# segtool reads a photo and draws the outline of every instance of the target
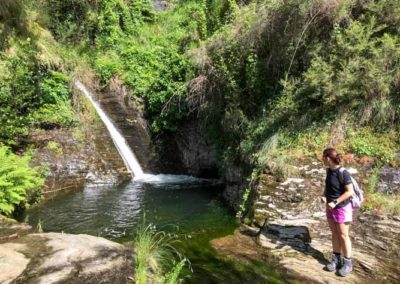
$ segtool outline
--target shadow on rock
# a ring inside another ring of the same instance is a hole
[[[325,265],[328,263],[328,260],[326,259],[321,251],[317,250],[310,245],[311,241],[311,237],[309,231],[309,229],[305,226],[280,225],[276,224],[267,224],[260,230],[259,234],[270,240],[271,245],[266,246],[275,249],[283,249],[287,248],[289,254],[290,252],[290,248],[295,251],[299,252],[305,255],[311,256],[317,260],[320,264]],[[260,238],[261,243],[263,238]]]

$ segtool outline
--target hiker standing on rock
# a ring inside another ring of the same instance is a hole
[[[333,148],[328,148],[323,151],[323,161],[325,166],[328,166],[325,187],[324,195],[322,199],[326,204],[326,210],[327,218],[332,235],[332,245],[333,251],[332,258],[332,262],[326,265],[325,269],[329,271],[333,271],[337,270],[338,275],[345,276],[351,272],[353,268],[351,259],[352,247],[351,241],[349,235],[349,226],[352,221],[353,209],[349,199],[353,193],[353,187],[351,177],[348,171],[344,170],[340,170],[341,155]]]

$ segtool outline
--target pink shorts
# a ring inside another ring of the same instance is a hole
[[[353,211],[352,204],[350,203],[345,206],[340,208],[336,208],[330,209],[332,208],[327,208],[326,211],[327,218],[332,220],[336,223],[341,224],[349,222],[352,222]]]

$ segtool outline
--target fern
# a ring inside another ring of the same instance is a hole
[[[26,203],[40,194],[40,189],[44,182],[44,178],[40,174],[38,168],[31,168],[29,164],[31,157],[29,156],[20,157],[10,152],[8,148],[0,145],[0,213],[7,215],[11,214],[14,211],[15,207],[22,203]]]

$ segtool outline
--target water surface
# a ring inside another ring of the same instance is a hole
[[[243,264],[225,259],[218,255],[210,244],[210,240],[231,234],[238,225],[232,213],[224,207],[219,198],[221,186],[214,181],[197,179],[185,176],[180,176],[158,175],[160,176],[148,176],[142,180],[134,180],[119,186],[87,186],[83,189],[63,194],[52,199],[46,200],[39,205],[27,211],[25,219],[34,226],[38,225],[39,220],[44,231],[87,234],[104,237],[108,239],[120,242],[132,241],[138,226],[145,214],[146,222],[155,224],[157,228],[179,235],[180,242],[176,247],[191,261],[193,273],[186,272],[188,276],[184,283],[280,283],[277,274],[264,264],[259,263]]]

